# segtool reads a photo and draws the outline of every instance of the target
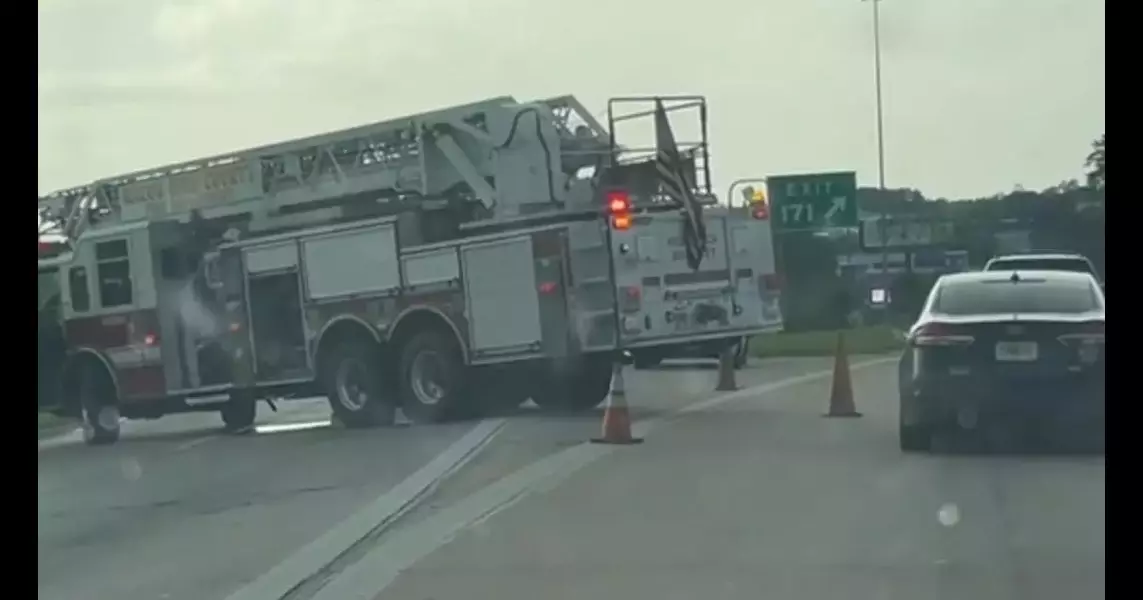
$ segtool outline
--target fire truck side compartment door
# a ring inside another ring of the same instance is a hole
[[[303,242],[308,299],[317,300],[360,294],[397,291],[401,284],[395,225],[390,223],[365,228],[343,231],[307,238]]]
[[[470,345],[474,359],[488,358],[493,355],[524,354],[537,352],[542,338],[538,295],[531,238],[528,234],[522,236],[465,246],[461,250],[465,286]]]

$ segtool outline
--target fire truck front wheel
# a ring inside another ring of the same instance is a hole
[[[234,434],[248,433],[253,431],[257,410],[256,399],[245,393],[232,393],[228,402],[221,407],[220,412],[226,432]]]
[[[346,427],[361,428],[392,424],[395,410],[391,395],[386,393],[381,376],[379,353],[375,345],[364,340],[348,338],[332,348],[322,361],[322,381],[335,418]]]
[[[102,445],[115,443],[120,438],[120,414],[118,409],[114,382],[105,368],[88,364],[79,364],[74,383],[74,389],[82,415],[83,433],[84,441],[89,445]]]
[[[400,381],[401,403],[408,417],[416,422],[438,422],[460,416],[462,411],[475,409],[465,396],[467,369],[459,346],[453,335],[431,327],[410,336],[400,349]]]

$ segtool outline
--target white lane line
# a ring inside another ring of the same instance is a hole
[[[475,427],[431,461],[364,509],[351,516],[296,552],[266,573],[229,596],[227,600],[278,600],[319,573],[360,541],[380,528],[389,525],[413,507],[441,481],[477,454],[502,429],[504,419],[487,419],[477,423]]]
[[[256,426],[255,432],[259,434],[269,434],[300,431],[329,427],[332,424],[330,419],[301,422],[270,424]]]
[[[528,494],[552,489],[580,469],[616,450],[616,446],[595,445],[583,443],[536,461],[494,482],[405,530],[394,533],[391,538],[373,548],[357,562],[349,566],[314,595],[310,600],[369,600],[379,597],[400,573],[450,541],[464,529],[510,507]],[[687,406],[670,414],[633,425],[634,435],[642,437],[682,414],[710,409],[721,404],[772,392],[832,376],[832,369],[813,372],[716,396]],[[896,356],[856,362],[851,365],[852,371],[896,361]]]

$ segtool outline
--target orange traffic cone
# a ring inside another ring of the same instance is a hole
[[[631,429],[631,421],[626,399],[623,371],[623,363],[616,361],[613,367],[612,383],[603,418],[601,437],[591,439],[591,443],[623,445],[629,445],[642,443],[643,439],[633,437]]]
[[[855,406],[849,365],[844,343],[844,334],[838,331],[828,413],[822,416],[831,417],[862,417],[861,413],[856,410]]]

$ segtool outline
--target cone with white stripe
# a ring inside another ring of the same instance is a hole
[[[822,416],[831,417],[845,417],[854,418],[863,416],[856,410],[849,364],[844,342],[844,335],[840,330],[837,335],[837,340],[828,412]]]
[[[621,361],[616,360],[613,365],[613,374],[611,388],[604,413],[601,437],[591,439],[591,443],[622,445],[630,445],[642,443],[642,439],[633,437],[631,426],[631,420],[626,398],[625,385],[623,374],[624,367]]]

